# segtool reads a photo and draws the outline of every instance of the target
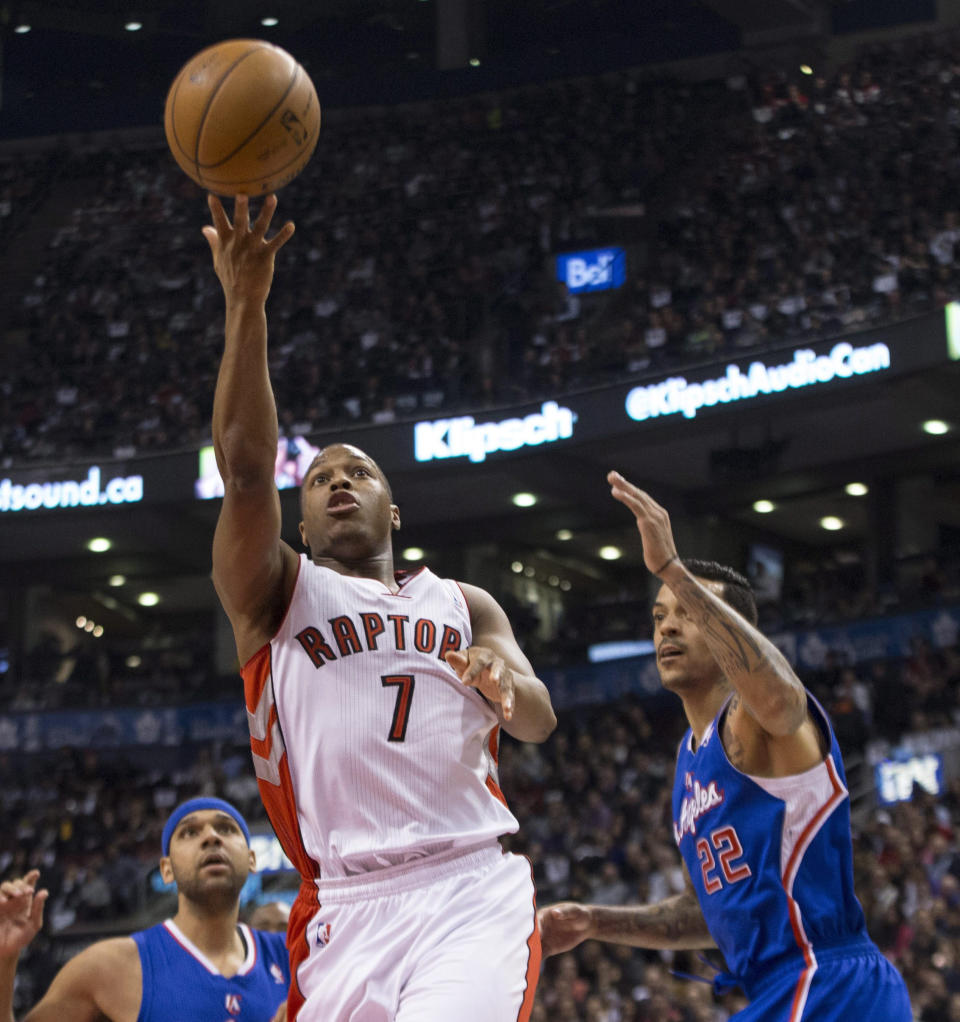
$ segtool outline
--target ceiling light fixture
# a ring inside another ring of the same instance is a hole
[[[619,559],[622,557],[622,549],[613,545],[608,545],[600,548],[598,552],[601,559],[611,561]]]
[[[752,506],[754,511],[761,514],[766,514],[775,510],[776,504],[768,499],[761,499],[754,502]]]
[[[820,524],[822,528],[828,531],[838,531],[844,528],[845,523],[844,520],[836,516],[829,515],[821,518],[820,520]]]
[[[860,497],[867,495],[869,492],[869,487],[865,484],[861,482],[850,482],[845,487],[845,491],[849,496]]]
[[[88,541],[86,545],[88,550],[95,553],[102,553],[110,550],[112,546],[112,541],[104,537],[94,537]]]
[[[521,492],[513,495],[512,502],[515,506],[524,508],[534,506],[537,502],[538,499],[533,493]]]
[[[937,436],[946,434],[950,429],[949,425],[944,420],[935,419],[925,421],[922,425],[922,429],[928,434]]]

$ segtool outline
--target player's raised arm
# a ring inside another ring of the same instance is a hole
[[[505,731],[519,741],[542,742],[554,731],[557,722],[546,687],[535,675],[532,667],[517,643],[506,614],[489,593],[478,587],[462,583],[461,587],[469,605],[473,632],[473,643],[467,650],[449,652],[446,658],[465,684],[473,685],[494,705]]]
[[[696,622],[723,674],[736,691],[749,713],[766,733],[772,736],[794,735],[808,719],[807,696],[802,684],[781,652],[756,628],[717,594],[688,571],[678,557],[668,513],[645,492],[627,481],[618,473],[612,472],[607,476],[613,496],[634,514],[643,545],[644,560],[647,568],[665,584]]]
[[[214,224],[203,228],[225,296],[225,344],[214,397],[213,437],[217,463],[226,490],[214,540],[213,576],[216,589],[233,626],[242,663],[271,637],[284,609],[298,561],[294,551],[281,542],[281,510],[274,475],[278,438],[277,414],[268,370],[266,301],[272,283],[276,251],[293,235],[294,225],[288,221],[270,240],[266,237],[276,205],[276,196],[267,196],[255,222],[251,226],[247,196],[237,196],[232,224],[216,196],[208,198]]]

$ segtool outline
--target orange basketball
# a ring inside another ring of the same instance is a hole
[[[167,142],[179,166],[202,188],[223,195],[261,195],[276,191],[302,171],[316,147],[322,115],[314,85],[300,64],[283,49],[261,40],[235,39],[218,43],[196,54],[177,74],[166,97],[164,124]]]

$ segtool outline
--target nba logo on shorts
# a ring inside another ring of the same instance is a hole
[[[241,999],[240,995],[234,994],[227,994],[225,997],[225,1005],[228,1012],[234,1016],[239,1015],[241,1008]]]
[[[329,943],[331,932],[331,924],[327,923],[327,924],[320,923],[317,930],[316,945],[320,947],[324,947]]]

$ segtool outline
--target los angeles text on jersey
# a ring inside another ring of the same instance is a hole
[[[724,802],[724,792],[718,789],[715,781],[710,781],[705,787],[688,773],[685,778],[685,786],[691,794],[683,798],[681,808],[679,821],[674,821],[675,839],[678,846],[686,833],[697,834],[697,819]]]
[[[311,624],[297,633],[295,637],[316,668],[352,654],[377,650],[384,644],[398,651],[414,650],[426,654],[436,653],[437,658],[443,660],[447,652],[460,649],[462,644],[462,633],[449,624],[439,624],[427,618],[421,618],[411,621],[409,615],[395,614],[382,615],[376,612],[362,612],[354,617],[343,615],[330,619],[326,629]]]

